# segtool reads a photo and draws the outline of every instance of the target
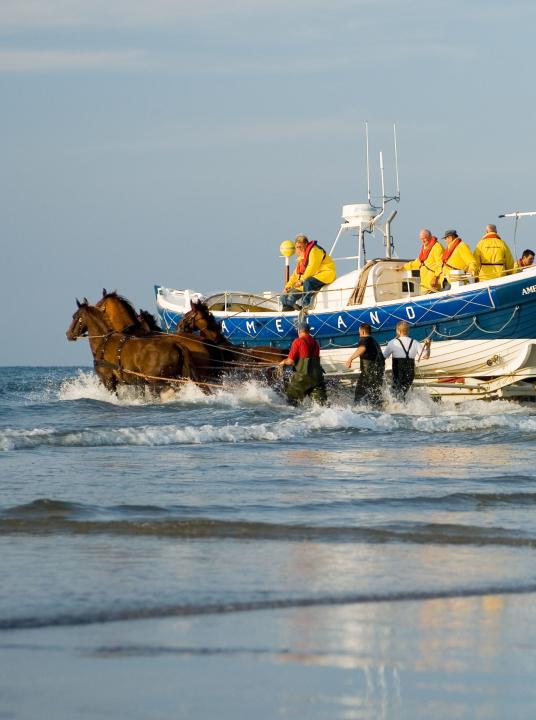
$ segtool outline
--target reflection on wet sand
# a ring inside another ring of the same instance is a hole
[[[277,662],[326,667],[353,672],[351,684],[354,690],[332,701],[340,706],[333,716],[344,718],[363,717],[385,718],[392,717],[500,717],[501,700],[496,688],[506,682],[503,678],[505,656],[513,649],[504,647],[504,638],[515,621],[515,612],[508,612],[510,604],[531,604],[531,597],[523,598],[489,595],[484,597],[437,599],[418,602],[372,603],[331,608],[316,608],[288,611],[279,617],[280,635],[284,637],[283,643],[293,651],[275,657]],[[428,713],[419,706],[418,695],[426,687]],[[535,669],[534,651],[526,670],[528,676]],[[509,672],[517,672],[513,665]]]

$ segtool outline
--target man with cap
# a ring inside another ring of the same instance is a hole
[[[286,390],[288,400],[291,404],[296,405],[308,396],[320,404],[325,404],[327,396],[324,380],[324,371],[320,363],[320,347],[317,341],[311,336],[309,326],[304,322],[300,322],[298,326],[298,336],[292,343],[288,357],[280,362],[281,366],[289,365],[295,368]]]
[[[310,306],[314,293],[318,292],[323,286],[334,281],[336,277],[336,269],[335,264],[329,254],[314,241],[310,241],[305,235],[298,235],[295,240],[295,248],[298,259],[295,270],[285,285],[281,300],[283,312],[298,309],[306,309]],[[297,303],[301,302],[301,306]]]
[[[450,274],[452,270],[461,270],[466,273],[475,276],[476,263],[472,252],[467,244],[460,238],[455,230],[449,228],[442,238],[446,240],[447,244],[442,256],[442,263],[441,272],[434,279],[433,286],[439,285],[439,289],[446,289],[450,288]]]

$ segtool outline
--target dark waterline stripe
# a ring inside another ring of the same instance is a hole
[[[536,492],[518,491],[498,491],[493,492],[461,491],[438,495],[408,495],[348,498],[298,504],[294,507],[301,512],[348,508],[391,507],[401,508],[410,511],[414,508],[430,507],[440,509],[445,506],[462,509],[485,506],[486,509],[504,505],[525,507],[530,504],[536,504]],[[51,521],[61,518],[74,522],[89,515],[111,514],[124,521],[130,516],[135,516],[138,522],[154,520],[154,515],[167,515],[170,520],[185,521],[187,517],[180,517],[179,513],[189,513],[195,511],[195,507],[173,505],[166,507],[148,504],[121,504],[103,507],[48,498],[38,498],[30,503],[10,507],[0,510],[0,527],[4,519]],[[534,483],[534,478],[516,477],[512,481]],[[196,517],[192,515],[189,521],[195,521]],[[273,509],[268,505],[265,509]]]
[[[295,608],[323,607],[357,604],[420,601],[442,599],[480,597],[491,595],[523,595],[536,593],[536,583],[521,587],[511,587],[496,585],[491,585],[478,588],[454,588],[449,590],[411,591],[389,594],[375,593],[351,594],[336,596],[243,602],[206,604],[198,606],[186,605],[167,606],[148,608],[134,608],[112,611],[97,611],[79,615],[67,613],[48,618],[26,617],[0,619],[0,631],[78,626],[141,620],[226,614],[270,610],[279,610]]]
[[[517,547],[536,547],[536,536],[499,527],[484,527],[461,524],[402,522],[373,527],[361,526],[315,526],[309,525],[275,524],[264,522],[226,521],[204,518],[122,521],[94,521],[72,520],[61,517],[37,518],[13,518],[0,520],[0,535],[13,535],[40,536],[64,534],[79,535],[98,535],[213,540],[243,540],[291,542],[304,541],[350,543],[360,542],[377,544],[382,543],[407,543],[437,545],[498,546]]]

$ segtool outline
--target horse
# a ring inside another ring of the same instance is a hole
[[[288,355],[288,351],[268,346],[261,346],[254,348],[242,348],[231,343],[223,334],[219,324],[205,303],[192,301],[191,308],[183,317],[177,327],[175,334],[199,332],[204,341],[221,350],[222,354],[222,362],[226,364],[228,369],[259,369],[265,366],[266,370],[277,365]],[[274,373],[268,373],[270,379]]]
[[[198,373],[190,351],[172,336],[167,335],[138,337],[114,331],[106,317],[102,309],[92,306],[85,300],[81,303],[76,299],[77,308],[66,334],[68,340],[73,341],[87,333],[97,374],[107,389],[116,392],[118,384],[136,385],[145,384],[157,389],[170,386],[167,381],[180,378],[198,380]]]
[[[114,331],[141,337],[156,335],[162,337],[174,337],[175,341],[186,347],[192,356],[200,374],[204,377],[213,377],[218,374],[219,360],[212,349],[207,347],[198,336],[187,334],[176,336],[163,333],[157,325],[155,319],[148,311],[140,310],[140,314],[136,313],[133,305],[124,297],[118,294],[116,290],[108,293],[104,287],[102,298],[94,305],[103,311],[111,327]]]
[[[124,297],[120,295],[115,291],[109,292],[103,287],[102,298],[94,305],[103,310],[112,327],[118,331],[131,335],[142,336],[161,332],[154,317],[147,311],[140,309],[139,315],[135,310],[132,304]]]

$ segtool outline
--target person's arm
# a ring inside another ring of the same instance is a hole
[[[295,271],[290,277],[284,288],[285,293],[286,292],[291,289],[295,287],[296,284],[299,284],[299,277]]]
[[[470,249],[466,244],[463,244],[457,248],[460,252],[460,257],[466,272],[470,274],[474,277],[478,275],[476,268],[477,268],[477,264],[474,256]]]
[[[399,272],[405,270],[416,270],[420,269],[421,263],[418,257],[416,259],[408,262],[403,265],[396,268],[396,271]]]
[[[385,359],[389,358],[392,354],[393,350],[393,341],[389,341],[386,346],[383,350],[383,355]]]
[[[444,248],[440,243],[436,242],[426,262],[427,266],[434,275],[430,281],[430,286],[434,289],[438,288],[440,279],[443,271],[443,258]]]
[[[429,338],[426,338],[422,343],[418,343],[419,345],[418,350],[417,361],[429,359],[430,356],[431,342]]]
[[[429,279],[430,287],[435,290],[439,285],[439,279],[443,269],[443,256],[444,248],[440,243],[436,242],[433,247],[431,252],[427,259],[425,264],[427,268],[432,274],[431,278]]]
[[[356,348],[356,349],[352,355],[347,359],[345,364],[347,368],[351,368],[352,364],[353,361],[365,353],[366,349],[365,345],[361,345]]]
[[[480,243],[478,243],[473,254],[474,272],[475,276],[478,276],[481,268],[482,262],[482,258],[481,254]]]
[[[515,266],[515,262],[511,252],[507,244],[505,242],[505,274],[510,275]]]

